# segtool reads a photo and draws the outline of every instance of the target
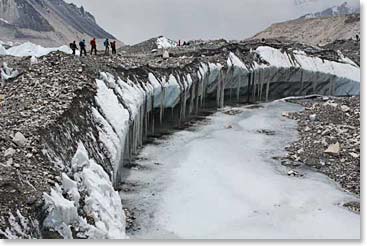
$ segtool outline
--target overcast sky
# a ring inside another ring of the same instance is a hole
[[[68,2],[72,2],[78,5],[83,5],[85,9],[94,15],[101,26],[122,41],[128,44],[137,43],[156,36],[163,35],[169,38],[178,40],[197,39],[214,39],[218,38],[235,39],[243,39],[251,36],[264,29],[273,23],[289,20],[311,12],[316,12],[341,3],[346,1],[355,6],[359,5],[359,0],[101,0],[65,0]]]

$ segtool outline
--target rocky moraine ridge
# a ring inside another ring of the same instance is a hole
[[[56,52],[37,59],[2,57],[8,67],[18,69],[19,75],[6,81],[0,92],[0,166],[0,197],[5,198],[0,201],[1,224],[0,238],[125,238],[125,216],[118,192],[123,178],[123,166],[133,161],[135,155],[147,140],[158,135],[163,128],[179,126],[205,108],[219,108],[228,103],[252,103],[292,96],[319,94],[331,96],[359,95],[360,69],[356,62],[348,59],[348,55],[332,49],[325,50],[295,43],[279,42],[275,40],[261,41],[228,42],[219,40],[169,49],[169,57],[160,50],[152,52],[121,50],[117,56],[104,56],[80,58]],[[329,164],[325,164],[324,173],[333,172]],[[349,163],[353,156],[345,154],[345,163]],[[327,139],[329,145],[336,139]],[[352,153],[358,154],[357,145]],[[305,153],[309,150],[306,143]]]
[[[288,156],[282,160],[282,164],[293,168],[295,170],[289,174],[297,176],[302,175],[302,168],[312,168],[325,174],[338,183],[345,191],[360,195],[360,109],[360,97],[339,98],[327,97],[319,97],[312,100],[288,100],[300,104],[305,107],[305,111],[289,114],[285,113],[284,116],[298,121],[298,124],[300,137],[298,141],[287,147],[288,152]],[[356,212],[360,212],[360,205],[358,202],[346,203],[345,206]]]

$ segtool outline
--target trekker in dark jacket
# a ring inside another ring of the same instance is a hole
[[[97,49],[96,38],[94,38],[90,41],[91,49],[91,55],[92,55],[94,51],[95,55],[97,55]]]
[[[111,44],[112,54],[116,54],[117,53],[116,48],[116,41],[114,41],[109,44]]]
[[[108,37],[104,42],[105,50],[105,54],[109,54],[110,44]]]
[[[86,45],[86,44],[85,40],[83,40],[79,42],[80,50],[80,57],[82,57],[83,53],[86,57],[87,56]]]
[[[71,50],[74,52],[71,54],[76,55],[76,50],[78,49],[76,43],[76,41],[72,41],[74,42],[69,44],[71,45],[69,45]]]

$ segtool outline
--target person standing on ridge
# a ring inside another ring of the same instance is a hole
[[[83,55],[83,53],[86,57],[87,56],[86,45],[86,44],[85,40],[83,40],[79,42],[80,50],[80,57],[84,56]]]
[[[109,54],[109,48],[110,50],[109,46],[110,48],[110,43],[108,38],[106,38],[106,40],[104,42],[105,50],[105,54],[109,55],[107,54]]]
[[[91,56],[93,53],[93,51],[96,56],[97,54],[97,49],[96,38],[94,38],[90,41],[91,49]]]
[[[76,41],[72,41],[74,42],[70,43],[70,45],[69,45],[71,50],[72,50],[73,53],[71,54],[76,55],[77,45],[76,46]]]
[[[116,47],[116,41],[113,41],[109,44],[111,44],[112,54],[117,54]]]

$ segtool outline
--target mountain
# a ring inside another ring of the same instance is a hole
[[[323,11],[311,14],[308,14],[297,19],[280,23],[273,24],[268,28],[254,36],[253,39],[269,39],[273,38],[278,39],[283,39],[314,45],[324,45],[339,40],[344,40],[355,39],[356,35],[360,35],[360,18],[359,9],[350,7],[347,3],[343,3],[342,5],[329,8]]]
[[[313,13],[304,15],[305,16],[300,17],[300,19],[307,19],[324,17],[341,16],[353,14],[359,14],[360,12],[360,8],[355,8],[351,6],[346,2],[344,2],[344,3],[338,6],[334,6],[330,8],[324,10],[320,12]]]
[[[45,46],[57,46],[69,43],[74,40],[95,37],[99,39],[107,38],[116,39],[110,34],[98,25],[93,15],[86,11],[82,7],[78,7],[74,4],[69,4],[61,0],[0,0],[0,39],[4,42],[17,42],[21,43],[28,41]]]

